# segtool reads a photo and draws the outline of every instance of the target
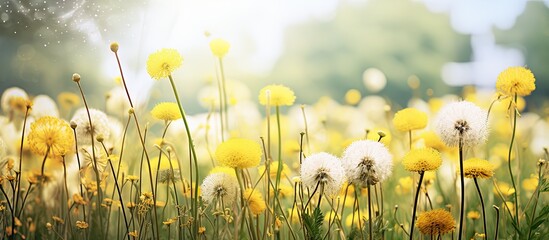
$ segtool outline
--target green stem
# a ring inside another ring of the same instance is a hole
[[[480,188],[478,184],[477,178],[473,178],[476,188],[478,192],[481,204],[482,210],[483,220],[484,234],[484,239],[488,239],[487,229],[486,218],[484,202]]]
[[[459,230],[458,235],[458,239],[462,239],[464,211],[465,203],[465,188],[464,177],[463,156],[463,139],[460,133],[459,142],[459,155],[460,173],[461,193],[460,209]]]
[[[195,179],[194,194],[191,194],[191,198],[193,199],[192,206],[192,210],[193,218],[196,222],[193,222],[193,234],[198,237],[198,224],[196,220],[198,216],[198,183],[199,175],[196,154],[193,141],[188,124],[186,117],[185,111],[183,110],[175,84],[171,75],[172,74],[168,75],[179,109],[184,123],[187,136],[190,147],[195,169]]]
[[[228,102],[226,82],[225,77],[223,63],[222,58],[219,58],[219,64],[220,68],[221,80],[223,94],[223,98],[224,102],[223,109],[225,113],[224,118],[224,122],[225,126],[227,129],[227,131],[229,127],[228,112]]]
[[[367,186],[368,196],[368,205],[369,229],[369,239],[371,240],[373,239],[372,222],[372,215],[371,206],[372,208],[371,199],[371,186],[368,182]]]
[[[419,193],[421,189],[421,185],[423,180],[424,174],[424,172],[419,172],[420,176],[417,189],[416,192],[414,202],[413,212],[411,225],[410,228],[410,240],[414,239],[413,238],[414,225],[416,216],[417,206],[418,201],[419,197]],[[457,238],[460,239],[462,238]]]
[[[512,185],[515,190],[514,192],[515,204],[515,216],[511,216],[512,219],[516,222],[516,226],[515,231],[517,235],[517,239],[519,235],[520,224],[518,216],[519,203],[518,194],[518,190],[516,186],[512,169],[511,164],[511,156],[514,142],[515,138],[517,121],[517,113],[518,109],[514,108],[513,107],[513,112],[512,133],[511,140],[509,148],[507,161],[508,165],[508,168],[511,179]],[[517,102],[517,98],[518,98],[517,94],[515,92],[514,100],[515,104]]]

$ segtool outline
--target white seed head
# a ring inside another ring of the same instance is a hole
[[[317,186],[323,185],[324,193],[329,196],[338,194],[345,180],[345,175],[343,167],[341,165],[341,161],[336,157],[330,154],[323,152],[319,153],[313,154],[304,159],[301,168],[301,179],[304,187],[309,188],[312,193]]]
[[[445,144],[451,147],[458,146],[460,138],[462,138],[463,147],[472,147],[484,143],[488,137],[487,118],[487,112],[469,101],[460,101],[447,104],[439,112],[435,123],[436,131],[437,133]]]
[[[221,173],[214,173],[207,176],[204,180],[201,186],[201,190],[202,196],[205,202],[210,203],[216,201],[221,205],[222,200],[224,207],[229,207],[234,201],[237,197],[237,189],[238,183],[236,177],[230,175],[225,173],[219,172]]]
[[[390,176],[392,172],[392,156],[384,144],[375,141],[367,140],[360,140],[354,142],[345,149],[342,159],[342,163],[349,181],[360,186],[365,186],[368,184],[373,185],[379,182],[382,182]]]

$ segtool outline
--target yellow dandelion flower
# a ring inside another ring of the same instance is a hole
[[[279,185],[279,196],[283,198],[288,197],[289,197],[293,196],[294,192],[294,188],[292,186],[284,184],[280,184],[282,185]]]
[[[440,153],[436,150],[432,148],[417,148],[419,149],[414,149],[408,152],[404,157],[402,161],[406,170],[416,172],[420,172],[436,170],[442,163],[442,159]]]
[[[394,115],[393,122],[394,125],[397,130],[405,132],[413,130],[416,130],[425,128],[427,124],[428,118],[426,113],[417,109],[413,108],[406,108],[399,111]]]
[[[219,38],[218,38],[211,40],[210,43],[209,42],[210,48],[214,56],[221,58],[225,56],[229,50],[230,46],[229,42],[225,41],[226,40]]]
[[[293,91],[289,88],[285,86],[281,85],[268,85],[260,90],[259,101],[261,105],[266,105],[268,101],[267,97],[267,93],[269,90],[270,94],[269,104],[272,106],[284,106],[282,105],[290,106],[295,102],[296,97]]]
[[[430,130],[431,131],[426,131],[421,134],[420,137],[421,138],[425,141],[424,142],[425,147],[433,148],[439,151],[444,151],[447,147],[441,139],[434,131]]]
[[[128,235],[132,237],[137,238],[139,235],[137,230],[132,231],[128,232]]]
[[[61,119],[49,116],[45,116],[40,118],[31,124],[31,129],[27,138],[28,143],[32,152],[39,155],[51,154],[53,156],[61,156],[73,150],[74,146],[74,138],[72,130],[69,124]]]
[[[15,96],[15,97],[10,98],[8,102],[9,106],[12,111],[20,114],[24,114],[26,112],[27,106],[29,109],[32,105],[32,103],[28,98],[24,97]]]
[[[476,220],[480,218],[480,213],[477,211],[469,211],[467,214],[467,218],[474,220]]]
[[[77,95],[73,93],[67,92],[62,92],[57,96],[57,100],[59,104],[62,109],[69,109],[78,106],[80,103],[80,97]]]
[[[205,234],[206,230],[207,229],[203,226],[201,226],[200,228],[199,226],[198,233],[198,234],[203,235],[201,234]]]
[[[234,169],[229,167],[217,166],[210,170],[210,171],[208,175],[215,173],[225,173],[235,177],[236,179],[236,174]]]
[[[158,104],[151,110],[151,114],[155,119],[167,121],[171,121],[176,120],[182,118],[179,108],[177,104],[173,102],[163,102]]]
[[[360,101],[362,98],[361,93],[359,90],[355,89],[351,89],[347,91],[345,95],[345,102],[350,105],[355,105],[360,102]]]
[[[493,176],[495,166],[486,160],[477,158],[472,158],[463,162],[464,174],[465,178],[489,178]]]
[[[522,185],[523,189],[524,189],[531,192],[535,191],[538,185],[538,181],[539,182],[537,177],[531,177],[522,181]]]
[[[215,154],[216,159],[221,165],[234,168],[245,168],[254,167],[258,165],[261,159],[262,151],[260,145],[256,142],[248,139],[236,138],[232,138],[220,144],[217,148]]]
[[[441,209],[436,209],[419,214],[416,225],[419,229],[422,234],[427,235],[434,235],[432,236],[447,234],[455,229],[455,221],[451,213],[445,210]]]
[[[526,96],[530,94],[535,88],[535,78],[532,72],[528,69],[524,67],[510,67],[500,73],[497,79],[496,84],[496,89],[500,92],[506,95],[514,96],[516,94],[519,96]]]
[[[165,48],[158,51],[149,55],[147,62],[147,71],[151,78],[158,80],[167,77],[172,74],[173,71],[181,66],[183,59],[177,50],[173,49],[169,49]]]
[[[262,213],[266,208],[266,204],[262,197],[260,193],[257,189],[253,189],[249,188],[244,192],[244,196],[251,212],[254,216],[256,216]]]
[[[412,190],[413,184],[413,180],[412,178],[408,176],[408,177],[399,178],[397,187],[395,189],[396,193],[400,195],[404,195],[410,193]]]
[[[165,221],[163,221],[163,225],[169,226],[177,221],[175,220],[177,219],[171,218],[170,218]]]
[[[498,182],[497,184],[497,188],[495,185],[493,191],[497,196],[498,192],[497,190],[498,188],[504,196],[509,196],[515,193],[515,189],[511,186],[508,184],[504,182]]]

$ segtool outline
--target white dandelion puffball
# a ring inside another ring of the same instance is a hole
[[[471,147],[482,144],[486,141],[488,135],[487,120],[487,112],[469,101],[460,101],[458,102],[453,102],[446,105],[440,110],[435,121],[435,130],[445,144],[451,147],[458,146],[459,144],[460,136],[462,139],[463,147]]]
[[[9,113],[11,110],[10,103],[11,99],[18,97],[21,97],[25,99],[29,99],[27,94],[23,89],[16,87],[12,87],[7,89],[3,92],[1,99],[1,106],[4,113]]]
[[[204,180],[201,186],[201,190],[202,196],[205,202],[210,203],[216,202],[221,205],[221,202],[226,207],[232,204],[237,197],[237,189],[238,183],[236,177],[225,173],[219,172],[221,173],[214,173],[207,176]]]
[[[88,145],[92,143],[92,132],[93,134],[93,139],[97,138],[97,136],[102,135],[104,139],[109,139],[111,130],[109,126],[109,122],[106,114],[99,110],[93,109],[89,109],[89,113],[90,115],[93,128],[93,133],[91,128],[86,108],[81,108],[76,111],[71,121],[77,124],[76,130],[77,140],[79,145]]]
[[[376,141],[366,140],[360,140],[354,142],[345,149],[342,159],[342,164],[345,169],[346,175],[350,182],[359,186],[374,185],[379,182],[382,182],[390,176],[392,172],[392,156],[384,144]]]
[[[46,95],[39,95],[35,97],[34,96],[32,109],[33,110],[29,113],[37,119],[44,116],[48,116],[59,117],[59,112],[56,104],[55,101],[48,96]]]
[[[313,154],[304,159],[301,168],[301,178],[304,187],[309,188],[312,193],[318,184],[320,189],[320,184],[323,184],[324,192],[327,196],[335,195],[339,192],[346,179],[343,167],[341,165],[341,161],[336,157],[330,154],[323,152]]]
[[[363,82],[366,88],[370,91],[374,93],[378,92],[385,88],[387,82],[385,74],[380,70],[376,68],[369,68],[364,71],[362,76],[363,78]]]

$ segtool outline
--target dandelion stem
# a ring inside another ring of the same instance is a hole
[[[518,239],[519,233],[520,224],[518,216],[519,203],[518,194],[518,190],[516,186],[512,169],[511,164],[511,156],[514,142],[515,138],[517,121],[517,113],[518,109],[516,109],[516,107],[512,110],[513,112],[512,133],[511,140],[509,148],[507,161],[508,165],[508,168],[513,188],[515,189],[514,193],[515,205],[515,216],[511,216],[511,217],[516,224],[515,232],[516,232]],[[514,99],[514,103],[516,103],[518,97],[516,93],[515,94]]]
[[[170,73],[168,76],[179,108],[184,124],[189,144],[192,156],[194,162],[195,178],[194,194],[191,194],[191,199],[193,199],[192,206],[193,220],[194,218],[193,227],[193,233],[196,237],[198,234],[198,223],[196,222],[198,215],[198,183],[199,175],[197,159],[193,141],[186,117],[185,111],[182,107],[176,87],[173,79]],[[192,177],[192,172],[191,175]]]
[[[497,206],[493,205],[494,210],[495,208],[496,214],[496,225],[494,237],[494,240],[497,240],[498,238],[499,222],[500,215],[499,210],[499,208]]]
[[[538,182],[535,193],[533,194],[536,194],[537,193],[534,204],[533,210],[532,210],[530,223],[533,223],[536,213],[537,205],[539,200],[540,192],[540,188],[542,184],[542,169],[543,164],[539,164],[538,177]],[[531,237],[532,229],[530,226],[528,233],[528,239],[532,238]]]
[[[413,238],[414,225],[416,216],[417,205],[419,197],[419,193],[421,189],[421,185],[423,180],[424,174],[424,172],[422,171],[418,173],[420,174],[420,176],[416,192],[414,202],[413,212],[412,216],[412,220],[410,228],[410,240],[414,239]],[[462,238],[457,238],[460,239]]]
[[[478,184],[477,178],[473,178],[476,188],[478,192],[481,204],[482,210],[483,219],[484,235],[484,239],[488,239],[487,229],[486,218],[484,202],[480,188]]]
[[[223,63],[222,58],[219,58],[219,64],[221,77],[221,81],[223,94],[223,103],[224,101],[223,109],[225,113],[224,118],[224,124],[228,131],[229,126],[228,123],[228,109],[227,90],[225,77]]]
[[[14,210],[17,211],[18,201],[20,197],[21,176],[23,157],[23,151],[24,141],[25,131],[28,115],[30,109],[30,105],[27,105],[23,125],[21,137],[20,147],[19,158],[19,163],[17,177],[17,190],[15,196]],[[15,211],[14,214],[18,214]],[[12,226],[12,230],[13,228],[15,226]]]
[[[459,230],[458,235],[458,239],[462,239],[464,211],[465,203],[465,188],[464,177],[463,156],[463,139],[460,133],[459,142],[459,154],[460,174],[461,192],[460,211]]]
[[[369,220],[368,218],[369,224],[369,239],[371,240],[373,239],[372,222],[372,213],[371,192],[371,186],[368,182],[367,186],[368,196],[368,214]]]
[[[68,187],[67,180],[67,172],[65,160],[65,156],[61,156],[63,157],[62,164],[63,162],[64,180],[64,185],[66,194],[66,198],[65,202],[68,202],[69,198],[70,199]],[[67,214],[68,222],[68,226],[71,231],[70,232],[72,237],[73,234],[71,225],[72,225],[71,215],[69,210]]]

